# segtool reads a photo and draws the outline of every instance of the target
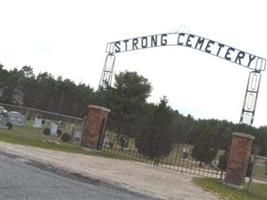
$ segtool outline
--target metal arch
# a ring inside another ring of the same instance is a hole
[[[261,72],[265,71],[266,67],[266,59],[254,55],[229,46],[209,39],[188,33],[177,32],[175,33],[164,33],[166,35],[170,35],[174,36],[179,34],[190,35],[198,37],[203,39],[209,41],[223,45],[224,47],[234,49],[250,56],[255,56],[255,61],[252,66],[248,65],[247,66],[243,64],[239,61],[239,63],[233,61],[225,58],[215,53],[215,54],[202,49],[202,46],[200,49],[186,45],[179,44],[179,36],[175,43],[168,43],[162,46],[183,46],[193,48],[227,60],[234,63],[242,66],[252,70],[249,74],[245,96],[241,113],[240,122],[245,124],[252,125],[254,121],[255,114],[258,96],[260,86],[261,76]],[[115,46],[117,42],[126,41],[126,40],[121,40],[119,41],[111,42],[107,44],[106,49],[107,54],[105,61],[98,88],[98,95],[102,104],[104,104],[104,98],[106,88],[111,85],[114,69],[115,58],[115,54],[118,53],[136,50],[141,49],[146,49],[142,47],[143,48],[131,49],[126,49],[125,51],[117,52],[115,50]],[[155,35],[151,35],[147,36],[128,39],[127,41],[138,39],[146,37],[150,37],[160,35],[164,35],[164,34],[157,34]],[[163,45],[153,46],[145,47],[148,48],[159,47]]]
[[[182,46],[192,48],[226,60],[228,61],[253,70],[261,71],[265,71],[266,65],[266,59],[262,57],[243,51],[237,48],[234,48],[228,45],[200,36],[189,33],[181,32],[174,32],[172,33],[167,33],[150,35],[144,36],[115,41],[107,43],[106,48],[106,52],[114,54],[138,50],[153,48],[167,46]],[[244,63],[240,62],[236,57],[232,59],[227,58],[226,53],[226,49],[234,50],[236,53],[230,52],[236,54],[237,52],[241,52],[245,54],[245,59],[243,56]],[[204,39],[204,43],[200,46],[202,47],[188,44],[193,42],[193,38],[198,39]],[[162,44],[159,39],[159,41],[156,45],[151,42],[152,38],[157,38],[161,38],[163,35],[166,43]],[[207,45],[209,46],[208,48],[212,50],[213,46],[220,45],[214,48],[218,48],[220,51],[212,51],[207,49]],[[254,58],[253,62],[248,64],[248,60],[247,60],[250,56]],[[150,44],[142,45],[142,41],[150,40]],[[181,36],[186,40],[182,42],[179,41]]]
[[[102,89],[100,88],[106,85],[111,85],[112,79],[113,69],[114,71],[115,55],[113,54],[108,54],[106,57],[102,73],[101,78],[99,84],[99,89]]]

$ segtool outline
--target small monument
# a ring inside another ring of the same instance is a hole
[[[7,118],[6,118],[1,115],[0,116],[0,129],[7,129],[8,128],[7,125]]]
[[[1,106],[0,107],[0,129],[7,129],[8,128],[7,125],[7,116],[8,118],[7,114],[7,110],[5,110],[5,108]]]
[[[35,116],[37,117],[34,117],[33,124],[32,126],[36,128],[42,128],[42,118],[38,117],[40,116]]]
[[[2,106],[0,106],[0,113],[4,112],[5,110],[6,109]]]
[[[82,135],[82,128],[81,127],[77,127],[75,128],[74,129],[73,136],[73,140],[75,143],[80,144]]]
[[[50,134],[53,136],[57,136],[58,125],[55,123],[51,122],[50,125]]]
[[[25,126],[25,116],[20,113],[15,111],[12,111],[7,113],[8,117],[8,122],[9,122],[14,125],[21,126]]]
[[[105,136],[103,142],[103,147],[109,149],[111,149],[113,146],[113,144],[110,138],[106,135]]]

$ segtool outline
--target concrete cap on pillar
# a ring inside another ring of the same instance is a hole
[[[249,134],[237,132],[233,132],[233,134],[232,132],[233,136],[241,137],[246,138],[251,140],[255,140],[255,137]]]
[[[111,110],[105,107],[93,105],[89,105],[88,108],[92,108],[100,110],[107,112],[110,112]]]

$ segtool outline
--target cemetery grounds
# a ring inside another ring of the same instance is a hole
[[[78,129],[82,127],[82,119],[73,119],[60,116],[51,116],[51,114],[43,113],[44,121],[42,128],[33,127],[33,117],[28,118],[26,121],[25,126],[18,126],[14,125],[11,129],[0,129],[0,141],[9,143],[18,144],[53,150],[90,155],[113,158],[117,158],[121,160],[134,160],[142,163],[153,164],[152,160],[144,156],[140,155],[135,147],[135,138],[128,138],[128,144],[126,148],[122,147],[121,143],[117,134],[113,132],[107,132],[109,140],[112,141],[112,148],[104,143],[102,151],[89,151],[80,147],[79,142],[74,139],[73,130]],[[170,169],[175,172],[177,170],[186,173],[194,174],[200,176],[207,176],[219,178],[220,172],[215,170],[209,166],[200,167],[198,162],[192,159],[191,155],[189,153],[188,158],[183,158],[183,154],[182,154],[184,147],[183,145],[174,144],[172,154],[160,160],[160,167]],[[72,136],[72,140],[68,142],[63,142],[60,137],[43,134],[43,130],[51,123],[62,124],[57,127],[61,129],[62,133],[68,133]],[[264,160],[259,159],[256,166],[255,175],[257,180],[267,183],[267,177],[265,173],[265,165]],[[205,184],[198,184],[206,190],[218,192],[206,187]],[[262,187],[261,185],[254,184],[255,190]],[[24,112],[20,109],[19,111],[25,114],[26,110]],[[263,187],[264,191],[267,187]],[[190,150],[190,147],[186,148]]]
[[[115,159],[110,155],[96,152],[89,152],[80,148],[77,144],[62,144],[64,143],[57,144],[44,142],[45,146],[41,146],[43,148],[29,147],[41,144],[44,138],[52,139],[52,137],[45,137],[38,132],[31,132],[27,137],[23,136],[23,140],[19,141],[22,138],[19,132],[23,127],[15,127],[12,133],[5,133],[17,136],[6,142],[17,143],[28,145],[27,142],[30,135],[35,135],[34,141],[36,142],[30,141],[29,146],[9,144],[0,142],[0,151],[4,150],[6,152],[20,156],[26,159],[32,160],[52,166],[56,168],[65,170],[71,173],[78,174],[111,184],[115,184],[127,190],[147,194],[162,199],[186,199],[213,200],[218,199],[218,195],[229,197],[229,193],[235,198],[226,198],[229,199],[244,199],[245,196],[248,200],[261,200],[266,199],[267,196],[262,197],[258,197],[254,194],[266,195],[267,185],[259,184],[255,184],[252,195],[245,192],[241,192],[225,186],[218,180],[215,179],[195,177],[186,173],[179,173],[174,170],[163,168],[154,168],[152,165],[141,162],[135,162],[127,160]],[[0,140],[7,140],[7,137],[3,139],[2,136],[4,132],[1,132]],[[194,183],[202,187],[204,191],[193,184]],[[32,127],[25,128],[25,130],[32,130]],[[217,195],[212,195],[208,192],[213,192]],[[106,156],[106,157],[110,156],[113,159],[107,158],[102,158]],[[60,146],[63,145],[62,147],[55,148],[55,146]],[[37,138],[35,134],[39,134]],[[61,151],[67,151],[67,153]],[[194,179],[192,183],[192,178]]]

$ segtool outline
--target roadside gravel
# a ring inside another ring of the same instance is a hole
[[[31,160],[48,165],[52,165],[53,167],[73,173],[77,173],[83,176],[88,177],[121,187],[130,191],[141,193],[152,196],[156,198],[165,199],[190,200],[218,200],[218,197],[201,189],[201,188],[192,183],[192,175],[184,174],[176,171],[160,168],[155,168],[151,165],[139,162],[114,159],[95,156],[61,152],[20,145],[16,145],[2,142],[0,142],[0,151],[22,157],[26,159]]]

